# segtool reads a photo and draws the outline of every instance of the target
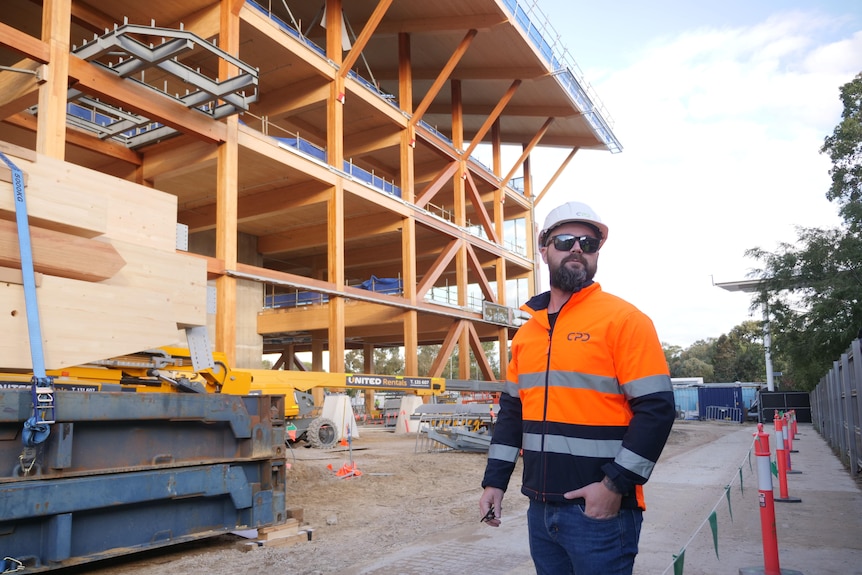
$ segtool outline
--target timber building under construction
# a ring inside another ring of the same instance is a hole
[[[280,365],[290,369],[298,352],[312,352],[314,371],[343,372],[345,350],[365,349],[366,373],[372,373],[372,349],[403,345],[406,376],[439,376],[457,349],[472,351],[482,374],[470,374],[468,361],[460,361],[459,379],[495,379],[481,342],[497,341],[503,365],[518,321],[517,306],[537,289],[534,208],[579,149],[621,150],[600,107],[534,1],[497,0],[4,0],[0,23],[0,149],[22,150],[175,196],[178,250],[201,256],[208,282],[206,320],[213,346],[239,367],[257,367],[263,353],[281,353]],[[547,145],[570,151],[543,189],[532,188],[531,154]],[[418,373],[417,347],[443,345],[430,373]],[[125,220],[145,228],[147,215],[141,210]],[[515,148],[517,160],[506,163],[506,147]],[[183,284],[184,277],[166,277],[161,282]]]

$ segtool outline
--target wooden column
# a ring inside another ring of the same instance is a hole
[[[493,125],[491,131],[492,163],[492,169],[494,174],[500,178],[502,175],[502,138],[499,118]]]
[[[346,97],[344,81],[344,75],[336,74],[330,84],[330,92],[327,104],[327,162],[339,170],[343,169],[343,108]],[[342,0],[326,0],[325,24],[326,28],[326,50],[327,58],[337,66],[341,66],[343,59],[343,52],[341,36],[342,24]]]
[[[345,241],[344,226],[344,195],[341,178],[337,178],[336,186],[332,188],[332,195],[328,203],[328,280],[333,283],[338,291],[343,291],[345,283],[344,260],[344,245]],[[330,317],[328,332],[329,350],[329,372],[344,372],[345,302],[343,297],[331,296],[328,305]]]
[[[507,370],[508,358],[508,328],[502,327],[497,330],[497,337],[499,354],[500,378],[505,380]],[[507,305],[507,284],[506,261],[504,258],[497,258],[496,271],[496,278],[498,302],[503,305]]]
[[[342,290],[344,286],[344,210],[343,183],[341,178],[337,178],[328,203],[328,249],[327,270],[328,280],[335,284],[337,290]],[[344,150],[344,105],[346,98],[344,78],[346,74],[337,73],[330,83],[327,105],[327,162],[338,170],[343,170]],[[344,302],[343,297],[331,296],[328,304],[330,319],[328,332],[329,352],[329,372],[344,372],[344,329],[345,325]],[[342,0],[325,0],[326,56],[339,68],[343,62],[342,29]]]
[[[42,40],[48,44],[49,62],[43,69],[47,76],[46,81],[39,89],[38,106],[36,152],[61,160],[65,160],[66,124],[66,112],[69,64],[71,13],[71,0],[44,0],[42,10]]]
[[[404,289],[403,297],[413,304],[417,302],[416,233],[414,217],[408,216],[402,221],[402,277]],[[412,123],[402,132],[400,146],[400,185],[402,192],[402,199],[410,203],[414,202],[415,173],[414,169],[415,129]],[[399,58],[399,101],[401,109],[408,114],[413,114],[412,68],[410,34],[400,32],[398,36]],[[405,359],[405,375],[418,377],[418,313],[413,309],[403,312],[403,335]]]
[[[375,373],[374,366],[374,345],[367,343],[363,345],[363,369],[364,373],[369,374]],[[363,390],[363,395],[366,415],[370,416],[374,412],[375,392],[372,388]]]
[[[462,227],[466,226],[466,175],[467,167],[466,162],[463,157],[459,163],[454,180],[454,204],[455,224]],[[452,79],[451,83],[452,103],[452,138],[454,147],[458,150],[463,149],[463,111],[462,104],[461,81]],[[458,306],[465,307],[468,303],[468,255],[466,246],[462,245],[459,249],[455,258],[456,279],[458,294]],[[458,339],[459,361],[459,377],[463,379],[469,379],[470,373],[470,344],[469,335],[466,330],[462,330]]]
[[[225,141],[219,144],[217,151],[216,214],[216,258],[222,261],[223,269],[228,270],[236,269],[238,248],[237,243],[238,218],[237,214],[239,166],[238,157],[238,116],[231,116],[225,120],[227,128]],[[216,307],[215,346],[216,350],[223,351],[231,365],[236,365],[237,325],[237,311],[236,307],[237,285],[236,279],[223,274],[216,279]],[[236,2],[232,0],[222,0],[220,15],[220,47],[233,55],[238,54],[239,36],[239,19],[234,9]],[[235,67],[225,60],[219,60],[219,76],[223,78],[230,77],[235,71]]]
[[[296,360],[297,362],[295,347],[295,343],[289,343],[287,347],[285,352],[283,352],[283,357],[285,358],[284,365],[284,370],[293,370],[296,366]]]
[[[312,339],[311,343],[312,353],[312,361],[311,372],[323,372],[323,353],[325,348],[323,339],[319,333],[312,333]],[[319,387],[311,388],[315,406],[322,406],[325,394],[323,388]]]

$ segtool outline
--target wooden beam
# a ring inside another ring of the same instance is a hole
[[[550,189],[574,157],[579,148],[573,148],[569,154],[557,169],[546,185],[536,198],[534,202],[534,206],[538,205],[541,200]]]
[[[464,320],[453,321],[446,335],[437,356],[429,369],[429,377],[439,377],[443,374],[443,369],[451,356],[458,341],[465,327],[468,322]]]
[[[468,49],[478,32],[476,29],[471,29],[466,34],[448,60],[419,105],[415,110],[408,124],[414,126],[418,123],[441,89],[450,76],[452,72]]]
[[[96,35],[101,35],[107,30],[112,28],[115,24],[119,24],[114,18],[92,7],[87,3],[77,1],[72,3],[71,16],[76,25],[80,26]]]
[[[329,92],[329,86],[326,79],[316,76],[290,83],[282,88],[262,93],[255,109],[255,114],[261,116],[279,116],[289,113],[294,114],[301,113],[309,107],[321,105],[325,102]]]
[[[464,153],[464,157],[470,157],[475,149],[498,119],[518,88],[521,84],[521,80],[515,80],[509,87],[504,95],[494,107],[480,128],[473,137],[470,145]]]
[[[459,239],[453,239],[439,254],[435,261],[424,276],[421,282],[417,287],[417,299],[422,299],[433,286],[447,266],[452,260],[459,250],[463,242]]]
[[[45,70],[42,64],[29,60],[23,60],[11,66],[15,71],[7,70],[0,73],[0,120],[27,109],[38,102],[40,84],[44,83]]]
[[[278,253],[289,250],[293,251],[326,246],[328,242],[325,225],[314,225],[296,228],[259,237],[258,242],[258,252],[265,255]],[[402,225],[401,220],[382,218],[378,215],[348,218],[344,223],[347,237],[351,240],[355,240],[378,235],[382,233],[397,231]],[[372,261],[381,255],[379,251],[371,256]],[[394,254],[399,246],[390,246]],[[381,250],[385,248],[381,246]]]
[[[217,2],[213,2],[208,6],[202,8],[196,12],[186,14],[178,21],[167,24],[172,28],[189,30],[202,38],[211,38],[219,34],[221,47],[228,51],[232,56],[238,56],[238,45],[228,46],[223,40],[226,19],[225,13],[229,14],[233,21],[240,23],[239,13],[246,0],[228,0],[228,6],[224,8]],[[238,39],[238,34],[234,35]]]
[[[492,220],[485,207],[481,199],[472,174],[468,170],[465,171],[467,182],[466,193],[479,217],[482,226],[490,240],[497,244],[501,244]]]
[[[139,167],[143,162],[139,153],[117,142],[110,140],[103,140],[87,132],[72,128],[66,127],[66,144],[99,153],[105,156],[126,162]],[[37,118],[29,113],[21,113],[9,117],[4,120],[5,123],[34,132],[38,129]]]
[[[486,381],[495,381],[498,377],[494,374],[486,354],[481,341],[473,323],[468,323],[466,329],[469,339],[470,345],[480,370]]]
[[[409,34],[403,33],[399,33],[398,38],[398,67],[397,71],[398,87],[398,99],[399,105],[403,111],[409,114],[413,114],[413,91],[412,87],[413,77],[411,47],[411,40]],[[415,135],[411,134],[413,141],[415,144]]]
[[[553,123],[556,118],[549,117],[522,152],[522,154],[512,167],[507,175],[503,179],[501,183],[501,187],[505,187],[535,147],[542,139],[544,135]]]
[[[495,303],[497,302],[497,296],[493,291],[485,273],[472,245],[465,242],[468,266],[473,270],[477,277],[477,282],[486,300]]]
[[[355,156],[360,156],[367,153],[384,149],[396,146],[401,142],[401,136],[400,131],[389,125],[385,125],[373,129],[360,132],[344,139],[344,154],[346,159]]]
[[[123,258],[111,244],[105,242],[30,225],[29,229],[34,269],[43,274],[91,282],[99,282],[114,276],[125,264]],[[12,221],[0,220],[0,266],[15,268],[21,268],[19,240],[17,225]]]
[[[511,81],[516,79],[529,80],[536,80],[548,75],[547,70],[539,65],[526,67],[470,67],[462,65],[452,71],[450,78],[464,80],[507,80]],[[417,68],[413,70],[413,78],[421,80],[433,80],[437,75],[440,69],[430,68]],[[397,78],[397,68],[385,67],[379,70],[375,70],[375,77],[381,80],[393,80]],[[565,109],[571,111],[572,106]]]
[[[347,57],[343,62],[338,74],[345,78],[355,64],[379,25],[389,7],[391,6],[393,0],[378,0],[378,2],[359,35],[353,43],[350,52]]]
[[[450,16],[431,18],[409,19],[388,21],[377,26],[377,34],[415,33],[424,34],[431,34],[437,32],[443,32],[460,31],[470,29],[489,29],[509,21],[498,13],[489,13],[487,14],[478,14]]]
[[[451,161],[444,169],[438,173],[436,178],[420,193],[415,202],[416,207],[424,208],[428,203],[452,177],[458,170],[460,163],[459,161]]]
[[[174,139],[169,142],[159,146],[154,146],[144,152],[143,179],[150,182],[155,182],[162,177],[166,178],[180,176],[184,174],[206,168],[210,168],[216,164],[218,156],[218,148],[210,142],[200,141],[192,141],[178,142]]]
[[[253,221],[262,217],[271,217],[282,213],[286,213],[299,207],[321,203],[327,200],[328,194],[326,185],[314,180],[295,185],[250,195],[243,196],[238,199],[238,223]],[[215,227],[216,218],[216,204],[210,204],[180,211],[178,215],[178,221],[188,226],[190,232],[201,231]]]
[[[556,134],[547,134],[543,137],[542,142],[543,146],[554,147],[562,147],[569,148],[576,147],[584,149],[607,150],[607,145],[601,140],[597,136],[591,135],[578,136],[555,133]],[[532,133],[514,133],[510,132],[507,136],[507,142],[528,142],[535,135]]]
[[[575,117],[583,115],[572,106],[559,105],[541,106],[519,106],[514,105],[506,107],[506,117],[541,118],[552,116],[558,118],[568,118]],[[487,116],[493,111],[494,105],[490,104],[479,104],[465,105],[463,111],[465,115],[472,116]],[[443,115],[447,113],[448,107],[446,104],[434,104],[427,109],[427,114]]]
[[[274,144],[272,138],[248,127],[239,125],[239,142],[240,146],[249,150],[277,163],[299,171],[309,177],[322,182],[328,182],[332,180],[333,176],[332,172],[328,167],[315,162],[310,162],[300,154],[292,153],[286,153],[284,149]]]
[[[0,21],[0,46],[6,47],[19,54],[42,64],[48,64],[51,60],[50,51],[47,43]]]

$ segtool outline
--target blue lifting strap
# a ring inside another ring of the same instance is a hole
[[[0,151],[0,158],[11,170],[19,244],[26,313],[33,371],[31,383],[33,406],[33,416],[25,422],[22,438],[25,445],[34,446],[46,440],[50,432],[48,425],[55,422],[53,378],[47,377],[46,372],[37,302],[34,265],[26,204],[23,172]]]

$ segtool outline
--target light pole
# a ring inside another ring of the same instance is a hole
[[[763,308],[764,326],[763,330],[767,386],[767,390],[771,392],[774,391],[774,375],[771,354],[771,340],[769,316],[768,304],[764,303]],[[730,282],[713,283],[713,285],[732,292],[740,292],[754,293],[760,291],[763,280],[757,279],[753,280],[745,280]]]

